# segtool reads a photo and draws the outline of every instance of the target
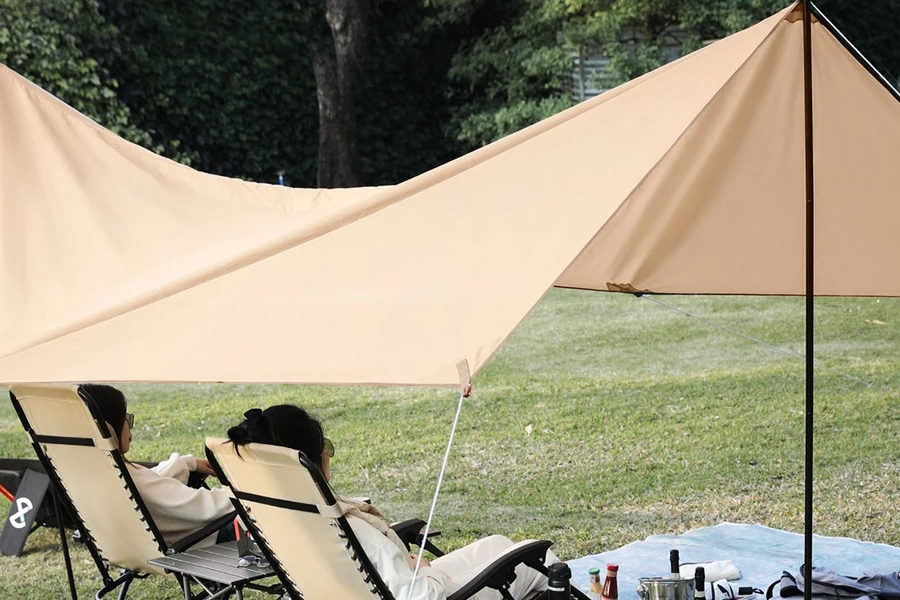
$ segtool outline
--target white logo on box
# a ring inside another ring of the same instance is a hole
[[[19,529],[26,527],[26,516],[29,511],[33,509],[33,503],[26,497],[16,499],[17,512],[11,515],[9,519],[10,523],[14,528]]]

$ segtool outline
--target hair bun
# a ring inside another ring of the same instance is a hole
[[[241,445],[255,442],[258,443],[270,443],[271,439],[269,423],[269,420],[260,408],[252,408],[244,413],[245,420],[238,425],[230,428],[227,433],[230,440],[235,443]]]
[[[267,425],[265,416],[263,412],[260,408],[252,408],[243,414],[250,429],[257,429],[261,427],[265,427]]]
[[[243,445],[249,443],[251,441],[247,425],[244,423],[231,427],[227,431],[227,435],[230,441],[236,444]]]

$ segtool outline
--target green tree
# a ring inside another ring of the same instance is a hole
[[[603,49],[610,59],[609,68],[614,83],[621,83],[650,71],[665,63],[669,58],[668,51],[675,46],[682,55],[698,49],[703,43],[724,37],[748,27],[783,7],[783,0],[568,0],[571,6],[584,16],[574,28],[577,33],[577,41],[592,43]]]
[[[117,97],[118,83],[109,73],[108,64],[118,39],[118,31],[107,23],[99,12],[97,0],[0,0],[0,61],[103,126],[132,141],[153,148],[150,135],[134,125],[128,106]]]
[[[788,0],[495,0],[429,0],[443,21],[468,24],[470,37],[464,40],[450,68],[453,136],[469,148],[483,145],[566,108],[574,102],[570,75],[574,73],[576,56],[601,53],[609,59],[603,87],[615,86],[658,67],[677,54],[686,54],[709,42],[742,30],[785,7]],[[900,45],[895,42],[900,26],[900,13],[886,1],[860,4],[851,0],[821,0],[818,5],[892,83],[900,76]]]
[[[457,141],[451,122],[453,116],[448,74],[454,55],[471,31],[466,24],[442,20],[438,11],[431,7],[406,0],[380,0],[372,3],[366,77],[361,82],[358,104],[360,154],[365,180],[369,183],[397,183],[444,163],[464,153],[469,147]]]
[[[681,53],[743,28],[783,7],[785,0],[369,0],[361,4],[356,0],[262,0],[242,6],[206,0],[0,0],[0,60],[113,131],[177,160],[187,161],[207,172],[273,182],[282,171],[289,185],[316,186],[322,158],[334,147],[357,146],[356,184],[396,183],[562,110],[575,102],[572,77],[579,54],[601,52],[611,59],[605,84],[617,84],[654,68],[671,58],[673,43]],[[892,82],[900,72],[900,45],[894,43],[900,24],[900,14],[883,1],[861,5],[850,0],[820,0],[821,8]],[[326,14],[330,5],[346,11],[365,10],[363,45],[352,51],[354,66],[340,93],[337,66],[342,26]],[[338,136],[323,126],[322,85],[314,71],[316,42],[329,46],[338,121],[350,115],[356,123]],[[341,104],[348,89],[353,102]]]
[[[587,15],[583,25],[588,36],[593,35],[601,42],[612,60],[612,69],[622,80],[632,78],[658,66],[662,59],[663,37],[675,27],[686,35],[683,46],[684,53],[696,49],[702,42],[735,33],[784,8],[788,3],[783,0],[568,0],[572,7]],[[821,0],[815,3],[875,65],[880,70],[894,82],[900,74],[900,45],[896,41],[900,27],[900,12],[888,1],[862,3],[851,0]]]
[[[188,2],[148,0],[107,0],[103,10],[122,33],[121,50],[111,71],[121,83],[121,97],[131,107],[137,123],[147,130],[170,158],[182,152],[193,157],[194,166],[206,172],[274,183],[281,171],[289,183],[298,185],[314,183],[316,153],[315,86],[309,64],[309,56],[302,38],[303,18],[285,2],[263,0],[245,5],[204,0]]]
[[[722,37],[748,26],[772,12],[780,0],[497,0],[489,3],[479,0],[431,0],[431,5],[440,10],[444,21],[468,23],[473,37],[464,41],[454,58],[449,74],[453,87],[455,137],[470,147],[483,145],[566,108],[574,103],[572,76],[577,56],[599,52],[610,59],[604,84],[608,86],[619,84],[664,64],[668,59],[674,40],[678,53],[690,52],[709,40]]]
[[[572,105],[569,80],[573,62],[573,49],[564,36],[573,18],[562,0],[432,0],[429,5],[435,10],[434,21],[444,26],[456,26],[462,29],[463,35],[449,71],[452,135],[469,150],[509,134]]]
[[[149,0],[107,0],[103,12],[122,32],[122,49],[112,70],[121,83],[122,97],[131,108],[137,122],[149,131],[158,145],[192,154],[200,170],[273,183],[281,170],[288,185],[311,187],[317,185],[321,131],[312,42],[324,39],[333,45],[333,37],[325,19],[325,1],[263,0],[238,7],[211,0],[184,2]],[[433,20],[433,10],[406,0],[370,0],[367,28],[369,32],[361,76],[353,83],[357,89],[354,108],[363,185],[397,183],[452,158],[460,152],[459,145],[448,137],[447,70],[465,28]]]

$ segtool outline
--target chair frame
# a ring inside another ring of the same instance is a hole
[[[301,592],[297,590],[285,571],[279,558],[271,548],[266,537],[249,515],[240,499],[244,499],[287,509],[319,513],[318,508],[314,505],[276,499],[256,494],[236,490],[226,476],[211,450],[207,446],[206,451],[207,458],[216,472],[220,482],[231,490],[233,503],[244,524],[248,529],[285,588],[292,600],[304,600]],[[348,547],[352,548],[359,563],[372,584],[378,596],[384,600],[394,600],[393,596],[365,553],[360,543],[351,529],[345,517],[341,516],[336,519],[342,532],[341,536],[347,540]],[[312,473],[317,485],[329,504],[335,504],[336,500],[316,467],[301,453],[299,462]]]
[[[73,519],[103,581],[103,586],[95,595],[95,599],[99,600],[108,593],[121,586],[117,599],[123,600],[133,580],[147,578],[149,574],[122,568],[119,577],[114,579],[109,568],[113,563],[104,557],[99,545],[74,504],[52,460],[44,451],[41,444],[49,444],[65,446],[95,446],[92,438],[41,435],[35,432],[14,392],[9,391],[10,399],[23,427],[29,435],[33,448],[50,479],[53,493]],[[109,453],[130,496],[136,511],[157,545],[162,556],[185,550],[219,530],[222,526],[233,520],[234,514],[224,517],[181,539],[170,545],[165,541],[135,485],[126,465],[125,457],[117,447]],[[112,435],[97,406],[84,389],[79,385],[76,392],[88,409],[104,439],[109,439]],[[63,527],[60,531],[72,596],[76,598],[69,554]],[[183,588],[181,577],[176,575]]]
[[[543,562],[552,541],[534,541],[522,545],[498,558],[464,586],[449,596],[447,600],[466,600],[485,587],[496,589],[505,600],[514,600],[507,589],[516,576],[514,570],[517,565],[524,564],[547,576],[549,571]],[[277,575],[292,600],[303,600],[302,592],[296,589],[278,557],[270,546],[264,533],[250,516],[240,500],[245,500],[287,509],[321,514],[316,505],[285,500],[237,490],[226,476],[213,451],[207,445],[206,456],[218,476],[220,482],[231,490],[233,503],[238,513]],[[345,516],[333,517],[340,530],[339,537],[345,540],[348,550],[352,550],[352,560],[357,561],[357,568],[366,583],[371,583],[373,595],[385,600],[397,600],[385,583],[366,554]],[[299,462],[308,471],[329,507],[337,503],[330,488],[319,470],[303,453],[299,451]],[[425,523],[419,520],[412,520],[397,524],[404,533],[401,538],[407,546],[411,543],[420,545],[422,538],[414,524]],[[573,586],[571,595],[577,600],[590,600],[587,596]]]

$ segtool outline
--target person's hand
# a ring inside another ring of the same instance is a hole
[[[216,478],[216,473],[212,468],[208,460],[200,458],[196,458],[196,472],[201,474],[205,477],[211,475]]]
[[[414,570],[418,558],[418,554],[410,554],[410,568]],[[421,559],[420,567],[430,567],[430,562],[427,558],[423,557]]]

